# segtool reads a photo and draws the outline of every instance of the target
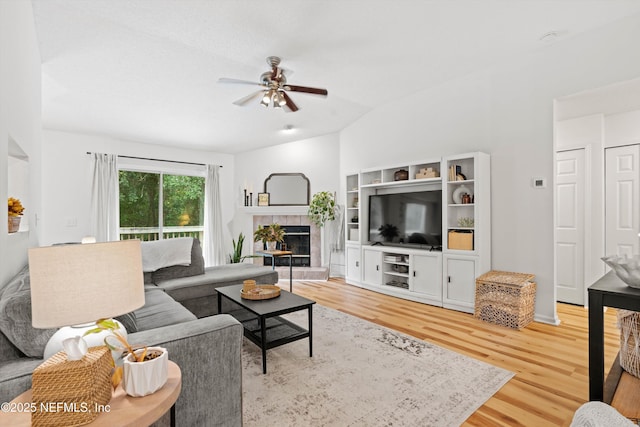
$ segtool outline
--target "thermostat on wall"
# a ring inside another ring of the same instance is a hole
[[[532,178],[532,186],[535,188],[545,188],[546,186],[546,180],[543,178],[536,177]]]

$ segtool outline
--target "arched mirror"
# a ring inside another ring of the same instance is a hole
[[[269,204],[273,206],[294,206],[309,205],[310,181],[303,173],[275,173],[270,175],[265,181],[264,186],[264,192],[269,194]]]

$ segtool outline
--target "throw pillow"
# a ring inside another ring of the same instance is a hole
[[[115,317],[115,320],[119,321],[125,328],[128,333],[138,332],[137,323],[135,312],[131,312],[120,316]]]
[[[179,266],[179,265],[161,268],[153,272],[153,282],[157,283],[160,281],[173,279],[183,277],[187,277],[204,274],[204,260],[200,243],[198,239],[194,238],[191,253],[191,264],[188,266]]]
[[[17,275],[5,286],[0,291],[0,331],[24,354],[29,357],[42,358],[46,344],[57,329],[37,329],[32,326],[30,286],[28,266]]]

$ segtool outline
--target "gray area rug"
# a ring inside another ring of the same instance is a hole
[[[315,304],[313,308],[313,357],[309,358],[309,347],[307,338],[267,351],[267,375],[262,375],[262,360],[259,348],[245,338],[243,349],[243,406],[244,426],[459,426],[515,374],[505,370],[326,307]],[[307,328],[307,310],[286,315],[288,319]]]

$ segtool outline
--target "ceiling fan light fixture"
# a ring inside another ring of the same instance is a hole
[[[281,92],[278,92],[277,95],[277,101],[278,107],[282,107],[286,105],[286,100],[284,96]]]
[[[260,103],[262,106],[267,107],[269,106],[271,99],[271,90],[267,91],[265,91]]]

